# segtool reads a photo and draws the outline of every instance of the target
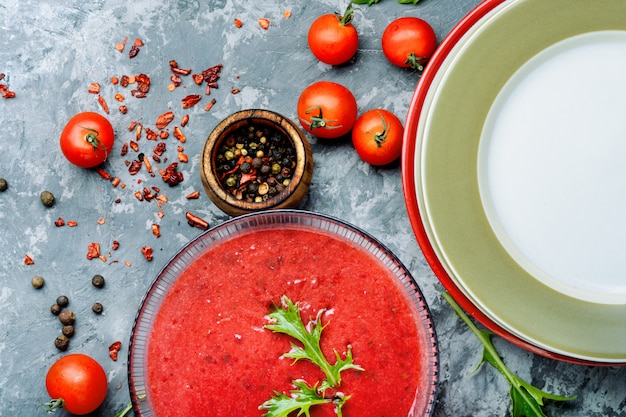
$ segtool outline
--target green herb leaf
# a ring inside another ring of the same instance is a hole
[[[371,6],[374,4],[378,3],[380,0],[352,0],[352,3],[357,4],[367,4],[367,6]]]
[[[127,415],[132,409],[132,403],[129,403],[125,408],[117,413],[116,413],[114,417],[123,417]]]
[[[290,391],[290,397],[280,392],[275,392],[273,397],[261,405],[259,409],[269,411],[263,416],[268,417],[287,417],[293,412],[298,411],[297,416],[303,416],[310,417],[310,408],[315,405],[323,404],[332,402],[333,400],[329,398],[320,397],[316,386],[310,387],[303,381],[297,380],[292,383],[297,389]]]
[[[567,397],[552,394],[544,391],[524,381],[507,368],[503,361],[497,352],[491,340],[492,332],[479,329],[469,317],[450,295],[449,293],[445,292],[441,295],[450,305],[456,313],[466,324],[479,340],[483,346],[483,352],[481,360],[477,368],[483,363],[487,362],[499,371],[511,385],[510,394],[512,402],[512,417],[546,417],[542,409],[544,399],[556,401],[567,401],[575,399],[577,396]]]
[[[321,383],[319,390],[323,393],[327,388],[340,386],[341,382],[341,372],[348,369],[363,370],[360,366],[353,364],[351,348],[348,346],[345,359],[342,359],[338,351],[334,351],[336,361],[334,365],[330,364],[322,352],[320,346],[321,335],[324,327],[321,322],[322,309],[318,314],[315,320],[310,321],[308,327],[303,323],[298,305],[293,303],[287,296],[282,296],[281,301],[283,308],[275,305],[275,310],[268,317],[272,322],[265,327],[275,332],[287,334],[300,342],[302,346],[291,342],[291,350],[283,355],[296,361],[302,359],[308,359],[322,370],[326,376],[326,380]]]

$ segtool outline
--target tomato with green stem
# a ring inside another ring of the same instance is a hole
[[[365,112],[358,118],[352,131],[352,138],[353,144],[358,155],[366,162],[375,166],[380,166],[387,165],[397,160],[401,156],[404,130],[402,123],[396,115],[389,111],[384,109],[373,109]]]
[[[348,134],[353,127],[357,117],[358,110],[356,100],[351,91],[343,85],[329,81],[318,81],[305,88],[299,97],[297,105],[297,112],[300,123],[307,132],[317,137],[327,139],[334,139]]]
[[[307,38],[309,47],[314,56],[322,62],[331,65],[338,65],[346,63],[355,56],[358,48],[358,34],[352,22],[354,11],[353,5],[349,4],[343,15],[336,14],[326,14],[319,17],[312,23],[309,29]]]
[[[83,354],[71,354],[58,359],[50,368],[46,376],[46,388],[52,400],[46,406],[47,412],[61,407],[71,414],[80,415],[89,414],[98,408],[103,402],[107,393],[108,385],[106,373],[100,364],[92,358]]]
[[[387,59],[393,64],[400,67],[411,68],[421,71],[427,62],[433,54],[437,47],[437,39],[434,30],[430,24],[424,20],[416,17],[408,16],[404,16],[392,21],[385,29],[382,36],[382,46],[383,52]]]
[[[114,130],[110,122],[103,116],[94,112],[83,112],[75,115],[68,121],[61,134],[60,139],[60,146],[63,153],[68,161],[77,166],[84,168],[89,168],[97,166],[104,162],[111,152],[115,137]]]

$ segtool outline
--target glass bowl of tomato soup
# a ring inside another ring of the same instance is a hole
[[[340,398],[342,417],[388,417],[431,416],[436,398],[439,366],[437,337],[428,306],[420,289],[405,266],[382,244],[364,231],[332,217],[298,210],[280,209],[240,216],[207,230],[189,243],[171,259],[153,282],[143,299],[132,330],[129,352],[129,388],[135,412],[140,416],[168,416],[255,417],[270,416],[270,400],[303,398],[299,385],[305,384],[323,400],[309,408],[310,417],[336,417]],[[291,335],[272,330],[266,326],[278,323],[270,314],[284,307],[286,298],[294,304],[308,335],[318,332],[319,350],[330,365],[350,360],[351,365],[340,372],[340,382],[323,391],[318,390],[327,379],[322,368],[306,357],[296,360],[288,353],[307,348]],[[299,415],[299,408],[288,415]]]

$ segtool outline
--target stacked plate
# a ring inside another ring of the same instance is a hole
[[[403,159],[403,183],[410,220],[423,252],[442,284],[468,312],[498,335],[533,352],[564,361],[596,365],[626,365],[626,153],[626,1],[607,0],[600,3],[565,0],[486,0],[464,18],[443,42],[420,79],[407,118]]]

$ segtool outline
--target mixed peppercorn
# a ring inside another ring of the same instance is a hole
[[[216,161],[216,170],[220,184],[226,191],[237,199],[252,203],[261,203],[277,195],[290,184],[296,165],[296,152],[293,144],[287,136],[274,127],[258,124],[253,124],[240,127],[224,140],[217,150]]]

